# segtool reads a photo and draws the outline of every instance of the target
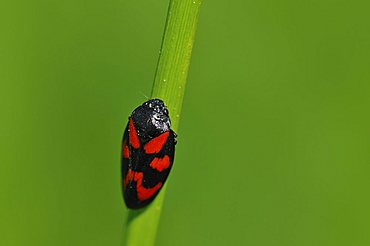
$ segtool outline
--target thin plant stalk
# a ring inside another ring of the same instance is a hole
[[[182,103],[184,95],[186,80],[194,41],[201,0],[170,0],[165,29],[163,37],[161,50],[157,66],[151,97],[163,99],[169,110],[172,124],[172,129],[177,133],[181,112]],[[129,210],[128,212],[126,228],[124,234],[124,245],[129,246],[154,246],[162,207],[165,195],[166,184],[152,204],[145,208],[140,210]]]

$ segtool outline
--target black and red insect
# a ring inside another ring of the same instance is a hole
[[[122,142],[122,157],[121,166],[122,178],[123,196],[127,207],[133,209],[138,209],[144,207],[153,201],[163,186],[169,174],[174,160],[174,156],[176,140],[176,133],[170,128],[171,124],[168,111],[162,100],[158,99],[151,99],[134,110],[129,118],[129,121],[125,130]]]

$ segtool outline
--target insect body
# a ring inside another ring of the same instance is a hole
[[[151,99],[134,110],[131,115],[125,131],[122,142],[122,159],[121,164],[123,195],[127,207],[133,209],[141,208],[152,202],[163,186],[170,172],[174,159],[176,133],[170,129],[171,125],[168,111],[161,99]]]

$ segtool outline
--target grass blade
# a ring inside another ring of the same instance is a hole
[[[179,122],[186,81],[198,18],[201,0],[170,0],[166,24],[159,58],[152,91],[152,98],[159,98],[163,100],[169,109],[172,123],[172,129],[177,133]],[[151,246],[155,244],[156,235],[160,217],[161,210],[165,194],[166,184],[153,203],[146,208],[137,211],[129,210],[128,213],[126,229],[124,235],[124,245],[129,246]]]

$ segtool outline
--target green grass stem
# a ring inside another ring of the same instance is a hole
[[[159,98],[163,100],[169,109],[172,123],[172,129],[177,132],[179,123],[183,98],[185,90],[185,86],[196,29],[201,0],[170,0],[165,29],[163,37],[161,50],[159,58],[152,91],[151,98]],[[129,210],[128,213],[126,229],[124,233],[124,245],[129,246],[154,246],[162,207],[164,199],[166,187],[165,185],[153,203],[146,208],[137,211]]]

